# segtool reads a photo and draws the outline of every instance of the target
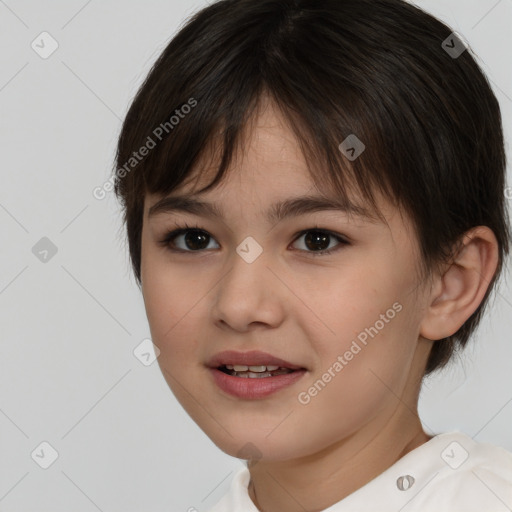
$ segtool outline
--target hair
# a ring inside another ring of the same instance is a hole
[[[377,191],[411,218],[418,239],[422,275],[427,276],[453,256],[466,230],[483,224],[493,230],[499,245],[499,265],[480,305],[454,335],[435,341],[425,368],[425,375],[445,365],[455,351],[464,347],[477,326],[509,252],[510,234],[504,194],[506,161],[499,103],[469,49],[455,58],[441,46],[453,31],[434,17],[400,0],[219,0],[196,13],[177,33],[155,62],[131,104],[120,133],[115,164],[114,191],[122,203],[133,270],[140,287],[141,246],[144,200],[146,193],[168,195],[190,177],[213,145],[219,166],[213,180],[199,192],[204,192],[221,182],[240,147],[242,135],[263,97],[270,97],[295,134],[316,185],[348,199],[348,187],[358,191],[376,215],[382,218],[373,192]],[[366,150],[356,159],[350,162],[338,147],[352,133],[364,143]],[[134,152],[146,146],[145,157],[134,159]]]

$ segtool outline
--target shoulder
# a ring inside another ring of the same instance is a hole
[[[324,512],[366,512],[370,510],[378,510],[382,512],[395,512],[402,509],[408,512],[493,512],[512,510],[512,453],[503,448],[486,443],[476,442],[468,436],[458,431],[435,436],[431,440],[410,452],[373,480]],[[208,512],[258,512],[247,492],[250,475],[247,467],[243,467],[234,475],[229,492]]]
[[[437,458],[437,462],[433,459],[433,466],[429,481],[425,487],[424,492],[417,495],[417,502],[418,510],[426,510],[422,507],[430,506],[453,512],[460,511],[469,512],[475,510],[507,510],[512,508],[512,453],[500,447],[485,443],[476,442],[468,436],[459,432],[438,435],[423,447],[430,452],[427,456]]]
[[[395,512],[399,510],[410,512],[493,512],[512,510],[512,454],[504,449],[490,444],[476,442],[468,436],[458,431],[435,436],[427,442],[408,453],[376,478],[328,510],[328,512],[366,512],[370,510],[378,510],[382,512]]]
[[[446,478],[451,478],[456,479],[465,475],[473,474],[477,471],[485,472],[489,474],[494,474],[511,483],[512,483],[512,453],[501,447],[492,444],[481,442],[477,442],[465,434],[458,432],[454,432],[446,434],[442,434],[434,438],[437,442],[431,447],[437,451],[441,448],[443,449],[439,454],[445,465],[444,469],[441,473]]]

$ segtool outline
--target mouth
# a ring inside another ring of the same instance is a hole
[[[290,362],[265,352],[255,350],[246,352],[240,352],[231,350],[221,352],[212,357],[207,364],[208,367],[218,369],[227,372],[242,372],[258,373],[273,372],[283,370],[295,371],[307,369],[299,365]]]
[[[226,351],[218,354],[211,359],[208,364],[214,383],[224,392],[241,399],[262,399],[292,385],[302,378],[308,372],[305,368],[264,352],[256,351],[244,352]]]
[[[249,378],[265,378],[274,377],[294,372],[296,370],[276,365],[253,365],[249,366],[245,365],[220,365],[217,369],[222,372],[234,377]]]

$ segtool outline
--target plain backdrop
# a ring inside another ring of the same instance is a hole
[[[92,191],[109,179],[121,122],[140,83],[181,23],[206,1],[152,0],[148,1],[94,0],[52,1],[0,0],[0,225],[2,240],[0,247],[0,511],[127,511],[206,511],[227,491],[233,474],[243,463],[222,453],[182,410],[165,383],[156,362],[146,367],[136,355],[138,346],[150,336],[142,299],[131,273],[118,205],[112,192],[103,200],[94,199]],[[462,358],[442,372],[426,380],[420,402],[420,416],[429,432],[460,430],[480,441],[495,443],[512,451],[511,292],[503,280],[482,325]],[[418,0],[416,4],[444,20],[467,39],[490,80],[501,104],[508,149],[511,138],[512,106],[512,0]],[[58,43],[58,48],[47,59],[42,56]]]

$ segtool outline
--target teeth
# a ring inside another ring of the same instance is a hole
[[[266,370],[266,366],[249,366],[249,370],[252,372],[259,372],[257,373],[263,372]]]
[[[234,376],[244,378],[260,378],[273,377],[272,373],[268,372],[239,372],[241,373],[237,373],[233,374]]]
[[[252,366],[242,365],[225,365],[226,369],[231,370],[238,372],[248,371],[260,373],[267,371],[274,371],[281,367],[277,365],[256,365]]]
[[[263,378],[272,377],[289,373],[291,373],[293,370],[275,365],[264,366],[264,365],[253,366],[241,365],[225,365],[228,374],[232,376],[244,378]]]

